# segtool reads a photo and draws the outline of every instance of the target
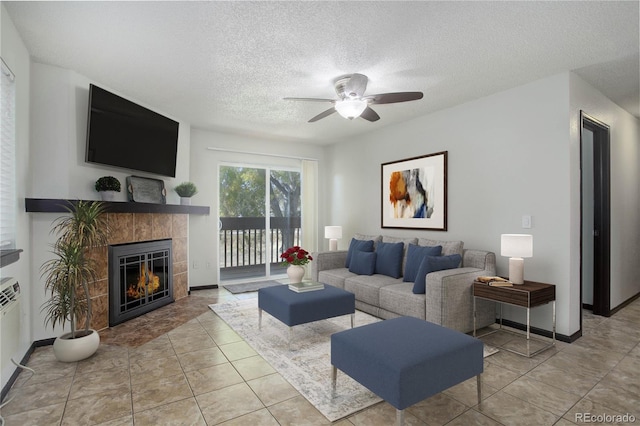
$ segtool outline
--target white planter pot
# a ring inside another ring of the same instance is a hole
[[[100,340],[98,332],[92,329],[91,328],[88,335],[71,339],[71,333],[67,333],[60,336],[54,341],[53,348],[56,359],[62,362],[76,362],[87,358],[93,355],[97,350],[99,346]],[[76,331],[76,336],[83,333],[85,330]]]
[[[301,283],[305,273],[305,269],[303,266],[299,265],[290,265],[287,269],[287,274],[289,278],[289,283],[293,284],[297,283]]]
[[[180,197],[180,201],[181,205],[191,205],[191,198],[189,197]]]
[[[102,201],[114,201],[116,198],[117,191],[100,191],[100,193]]]

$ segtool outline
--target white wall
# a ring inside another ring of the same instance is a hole
[[[346,247],[351,235],[357,232],[426,237],[449,240],[463,240],[466,248],[486,249],[497,253],[498,272],[504,275],[508,270],[508,260],[500,256],[500,233],[531,233],[534,237],[534,257],[525,261],[525,275],[526,279],[557,284],[558,332],[569,335],[576,330],[570,326],[568,305],[579,302],[572,299],[569,289],[569,254],[569,229],[570,217],[568,197],[569,187],[569,111],[568,74],[563,74],[532,83],[396,125],[385,127],[373,133],[333,145],[328,162],[333,165],[329,192],[333,194],[330,222],[344,226],[344,237],[340,247]],[[381,229],[380,219],[381,201],[380,164],[440,151],[448,151],[448,232],[392,229]],[[544,306],[533,312],[532,325],[551,330],[551,306]],[[525,312],[514,309],[508,312],[510,319],[525,323]],[[533,229],[521,229],[521,218],[525,214],[532,215]],[[378,106],[382,117],[384,106]]]
[[[143,176],[163,179],[167,190],[167,204],[179,204],[179,198],[172,188],[182,181],[189,180],[190,123],[180,122],[176,178],[162,177],[142,172],[132,171],[86,163],[85,157],[86,130],[88,111],[88,91],[90,82],[160,113],[164,112],[133,98],[114,89],[93,81],[73,71],[38,63],[31,63],[31,149],[29,166],[31,185],[26,197],[41,198],[100,199],[94,188],[95,181],[101,176],[112,175],[119,179],[123,188],[118,200],[126,201],[125,177],[132,175]],[[63,330],[44,327],[44,317],[39,310],[46,297],[39,269],[50,256],[49,250],[54,238],[49,234],[52,222],[58,215],[47,213],[30,213],[31,229],[31,273],[34,291],[31,299],[32,341],[58,336]]]
[[[614,308],[640,292],[640,261],[640,223],[636,214],[640,209],[640,192],[638,186],[640,179],[640,121],[619,107],[575,74],[570,74],[570,94],[571,132],[570,136],[571,156],[571,216],[576,219],[572,221],[571,240],[572,265],[579,265],[579,252],[580,174],[579,166],[580,152],[580,110],[610,126],[611,186],[611,308]],[[579,279],[579,266],[572,270],[572,283]]]
[[[20,261],[0,269],[0,277],[16,277],[21,285],[21,307],[22,315],[21,328],[19,332],[19,342],[8,342],[5,336],[0,336],[3,344],[12,345],[17,347],[13,358],[19,362],[27,351],[32,341],[31,337],[32,311],[29,301],[36,290],[32,282],[30,262],[31,245],[29,235],[29,217],[24,211],[24,200],[29,183],[29,155],[30,151],[29,109],[30,88],[29,84],[30,66],[29,53],[24,45],[3,5],[0,7],[1,31],[1,46],[0,55],[14,73],[16,88],[16,166],[16,187],[18,203],[16,238],[17,248],[25,250],[21,254]],[[2,365],[0,374],[1,382],[0,387],[4,387],[11,375],[15,370],[15,366],[11,365]]]
[[[172,188],[179,183],[189,179],[190,124],[180,121],[176,178],[163,177],[144,172],[99,165],[85,162],[86,133],[87,125],[89,84],[94,84],[157,112],[165,114],[153,106],[132,98],[114,89],[91,80],[73,71],[49,65],[33,62],[31,83],[32,95],[31,101],[33,153],[31,157],[31,164],[33,176],[30,196],[36,198],[61,198],[100,199],[99,195],[94,188],[95,181],[101,176],[112,175],[120,180],[123,190],[118,196],[118,201],[126,201],[125,178],[132,175],[163,179],[167,190],[167,204],[179,204],[179,198]]]
[[[283,142],[231,135],[206,130],[192,129],[191,138],[191,159],[190,168],[191,178],[198,186],[199,192],[193,199],[194,204],[211,206],[210,216],[191,216],[189,234],[190,256],[189,275],[190,287],[206,286],[220,283],[218,265],[218,200],[219,188],[218,169],[220,164],[237,163],[247,165],[300,167],[300,159],[277,157],[281,155],[285,156],[318,159],[319,163],[319,176],[323,176],[325,172],[323,147],[306,144]],[[323,206],[321,202],[319,222],[323,223]],[[229,152],[208,150],[209,146],[230,151]],[[321,178],[319,192],[323,194],[323,183]],[[247,154],[248,153],[264,153],[269,155]],[[198,264],[198,268],[194,268],[194,262]]]
[[[530,280],[556,284],[557,297],[557,332],[569,337],[580,329],[581,306],[579,272],[580,210],[580,192],[579,113],[580,109],[612,126],[612,308],[640,292],[638,256],[640,252],[640,225],[634,215],[624,214],[640,210],[639,120],[622,110],[575,75],[567,72],[415,119],[333,145],[327,150],[327,221],[344,227],[340,248],[347,248],[351,234],[358,232],[463,240],[466,248],[486,249],[497,253],[498,274],[508,274],[508,260],[500,256],[500,233],[531,233],[534,237],[534,257],[525,260],[525,277]],[[449,154],[448,173],[448,232],[384,229],[380,225],[381,193],[380,164],[446,150]],[[551,306],[543,306],[532,311],[532,325],[551,331]],[[526,321],[525,310],[508,307],[504,317],[522,323]],[[528,229],[520,227],[523,214],[532,215],[533,228]]]

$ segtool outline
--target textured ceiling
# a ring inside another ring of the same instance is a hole
[[[584,2],[121,2],[3,2],[34,60],[77,71],[102,86],[200,128],[270,138],[324,143],[373,130],[571,69],[635,116],[640,116],[639,95],[639,2],[588,1]],[[423,100],[399,104],[374,106],[382,119],[374,123],[359,119],[348,121],[335,114],[310,125],[307,120],[331,106],[323,103],[283,101],[283,96],[334,98],[333,81],[337,76],[357,72],[369,76],[368,94],[402,91],[424,91]]]

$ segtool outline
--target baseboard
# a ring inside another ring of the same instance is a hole
[[[582,330],[579,330],[573,334],[569,337],[570,339],[569,343],[572,343],[582,336]]]
[[[40,340],[34,342],[32,345],[36,345],[33,347],[37,347],[48,346],[53,345],[53,344],[56,339],[57,338],[50,338],[46,339]]]
[[[30,358],[30,357],[37,347],[52,345],[56,338],[44,339],[46,340],[35,341],[31,344],[27,351],[19,363],[26,366]],[[0,396],[0,402],[3,402],[8,393],[20,374],[20,369],[16,367],[14,372],[8,381],[2,389]]]
[[[553,338],[553,333],[550,331],[535,327],[530,327],[530,333],[538,335],[549,338]],[[513,321],[503,319],[502,324],[509,327],[524,331],[526,331],[526,325]],[[578,338],[573,339],[572,340],[573,336],[569,336],[557,333],[555,335],[556,340],[568,343],[574,342],[573,341]],[[497,318],[495,323],[499,324],[499,320]]]
[[[190,291],[204,290],[211,289],[216,289],[220,287],[216,284],[214,284],[212,285],[198,286],[194,287],[190,287]]]
[[[637,294],[631,297],[616,307],[610,310],[610,316],[611,316],[623,309],[625,307],[632,303],[639,298],[640,298],[640,293],[637,293]]]
[[[610,315],[613,315],[635,301],[640,298],[640,293],[638,293],[631,297],[610,311]],[[572,343],[582,336],[582,330],[580,330],[570,336],[568,336],[556,333],[556,339],[568,343]],[[526,326],[523,324],[505,319],[503,321],[503,325],[521,330],[526,331]],[[530,329],[531,333],[550,338],[552,337],[552,332],[543,329],[532,327]],[[593,305],[583,305],[583,308],[587,308],[587,306],[591,306],[591,310]],[[495,323],[499,323],[498,318]]]

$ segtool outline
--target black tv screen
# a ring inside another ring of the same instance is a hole
[[[164,116],[91,84],[89,92],[89,109],[86,156],[86,162],[113,166],[171,177],[175,177],[177,153],[179,123]]]

